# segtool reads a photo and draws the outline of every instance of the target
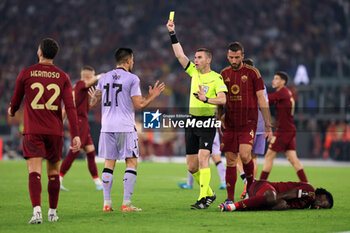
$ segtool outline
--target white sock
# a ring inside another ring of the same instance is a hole
[[[126,205],[124,206],[131,204],[131,200],[123,200],[123,205]]]
[[[36,212],[41,212],[41,206],[35,206],[33,209],[33,214],[38,213]]]
[[[104,200],[104,206],[107,206],[112,207],[112,201],[110,200]]]
[[[96,185],[102,185],[102,182],[100,178],[98,177],[99,178],[94,178],[93,180]]]
[[[63,177],[61,176],[59,176],[60,183],[61,185],[63,181]]]
[[[49,208],[48,215],[56,215],[56,209],[53,209]]]
[[[235,204],[229,204],[230,208],[231,208],[231,212],[236,210],[236,208]]]

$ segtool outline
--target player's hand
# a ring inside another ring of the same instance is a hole
[[[15,115],[16,114],[12,114],[11,111],[11,107],[9,107],[8,110],[8,114],[10,117],[14,117]]]
[[[221,117],[221,120],[220,118],[222,128],[225,129],[225,123],[224,125],[225,119],[225,115],[224,113]],[[219,131],[220,135],[223,136],[223,132],[220,126]]]
[[[106,73],[101,73],[97,75],[96,74],[96,79],[99,80],[101,76],[105,74]]]
[[[88,91],[89,96],[92,97],[94,96],[96,91],[96,87],[94,85],[90,87]]]
[[[270,142],[273,136],[272,129],[271,125],[265,125],[265,131],[264,138],[267,138],[267,141]]]
[[[175,31],[175,25],[173,21],[169,20],[168,21],[167,25],[166,25],[169,32],[174,31]]]
[[[72,141],[72,146],[71,144],[70,148],[72,151],[74,153],[79,151],[81,146],[81,141],[79,136],[75,136],[77,137],[74,137]]]
[[[152,96],[156,97],[159,96],[165,89],[165,85],[163,81],[160,85],[159,83],[159,79],[155,84],[153,88],[151,87],[153,86],[149,86],[149,95]]]
[[[194,95],[197,99],[201,101],[205,101],[206,99],[205,93],[204,89],[202,85],[199,85],[199,92],[198,90],[195,94],[194,92]]]

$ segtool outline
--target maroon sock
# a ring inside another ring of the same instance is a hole
[[[240,201],[236,203],[235,202],[236,210],[249,209],[255,209],[262,206],[263,205],[265,205],[267,201],[267,197],[263,195],[261,196],[257,196]]]
[[[236,167],[227,167],[226,170],[226,176],[225,176],[227,188],[227,196],[230,200],[234,201],[235,186],[237,178],[237,171]]]
[[[95,158],[95,151],[91,151],[93,152],[87,153],[88,167],[89,170],[91,175],[94,179],[99,177],[98,174],[97,165],[96,167]]]
[[[306,177],[305,173],[303,169],[299,169],[301,170],[297,171],[297,175],[298,175],[300,181],[302,182],[306,182],[307,184],[308,181]]]
[[[71,149],[68,154],[63,161],[60,168],[60,172],[59,172],[62,177],[63,177],[70,168],[74,160],[78,157],[79,153],[79,151],[74,153],[73,153]]]
[[[260,176],[260,180],[267,180],[268,176],[269,176],[269,172],[263,171],[262,171]]]
[[[56,209],[59,197],[60,185],[59,176],[58,174],[56,175],[52,175],[48,176],[49,181],[48,182],[49,203],[50,208],[52,209]]]
[[[41,193],[42,189],[41,180],[41,176],[39,173],[35,172],[31,172],[29,175],[29,191],[32,204],[33,207],[37,206],[41,206]]]
[[[247,181],[247,190],[249,190],[249,188],[253,181],[254,177],[254,163],[252,159],[246,164],[243,163],[243,167]]]

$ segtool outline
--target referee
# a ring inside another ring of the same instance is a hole
[[[221,75],[211,70],[210,67],[212,56],[211,52],[205,48],[201,48],[196,51],[194,63],[189,61],[188,57],[184,53],[182,47],[177,39],[175,31],[175,25],[173,21],[169,20],[167,26],[175,55],[187,74],[191,77],[191,86],[189,110],[190,115],[197,121],[205,121],[209,119],[213,120],[215,116],[216,105],[224,105],[226,102],[226,96],[227,88],[223,80]],[[209,160],[216,131],[215,127],[202,128],[190,127],[185,129],[186,151],[186,158],[188,170],[192,175],[194,179],[200,186],[200,194],[195,204],[191,205],[191,209],[206,209],[217,197],[209,185],[211,177],[209,165]]]

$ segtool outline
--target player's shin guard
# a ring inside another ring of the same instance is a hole
[[[263,195],[261,196],[257,196],[240,201],[234,204],[236,208],[236,210],[253,209],[260,207],[263,205],[265,205],[267,202],[267,197]]]
[[[246,164],[243,163],[243,167],[247,181],[247,189],[248,191],[250,186],[253,182],[254,176],[253,172],[254,174],[254,163],[252,159]]]
[[[52,209],[56,209],[57,207],[59,197],[60,185],[59,176],[58,174],[56,175],[52,175],[48,176],[49,181],[48,182],[49,203],[49,207]]]
[[[200,199],[205,198],[208,196],[212,196],[213,194],[213,192],[209,186],[210,181],[211,177],[211,175],[210,168],[203,168],[205,169],[200,169],[200,194],[198,200],[202,200]]]
[[[78,157],[79,153],[79,151],[74,153],[73,153],[71,149],[68,154],[63,161],[60,168],[60,172],[59,173],[61,177],[65,177],[64,176],[70,168],[74,160]]]
[[[302,182],[306,182],[307,184],[308,181],[306,177],[305,173],[303,169],[301,169],[297,171],[297,175],[298,175],[300,181]]]
[[[93,152],[87,153],[87,156],[88,168],[89,170],[91,175],[94,179],[97,178],[98,178],[98,172],[95,160],[95,151],[91,151]]]
[[[259,181],[260,180],[267,180],[269,175],[269,172],[263,171],[262,171],[260,175]]]
[[[235,167],[227,167],[226,170],[226,175],[225,180],[226,178],[227,192],[227,199],[234,200],[235,186],[237,178],[237,168]]]
[[[219,175],[220,177],[221,184],[225,183],[225,174],[226,170],[224,165],[220,160],[217,164],[216,162],[216,167]]]
[[[42,189],[41,180],[41,176],[39,173],[35,172],[31,172],[29,175],[29,191],[32,204],[33,207],[37,206],[41,206],[41,193]]]
[[[124,195],[123,199],[124,201],[129,200],[131,200],[131,197],[133,193],[136,182],[136,180],[137,174],[136,169],[131,168],[127,168],[125,172],[123,180],[124,186]]]
[[[111,200],[111,190],[113,182],[113,170],[106,168],[105,167],[102,173],[103,190],[104,200]]]

